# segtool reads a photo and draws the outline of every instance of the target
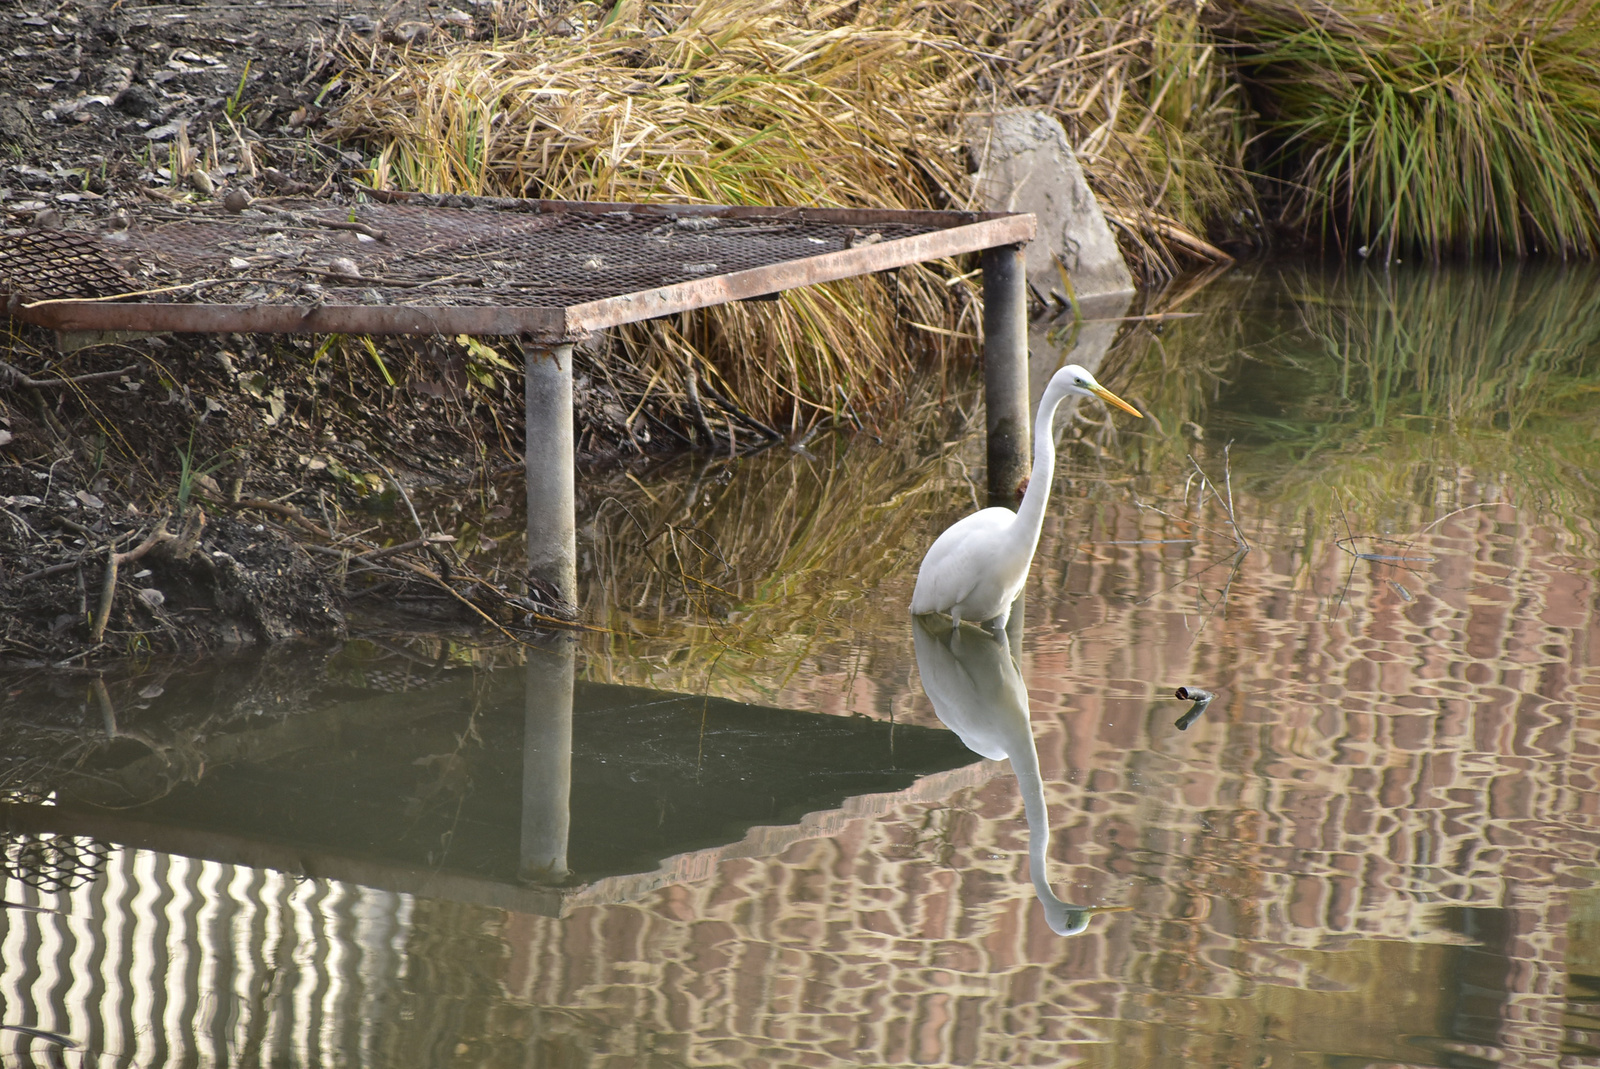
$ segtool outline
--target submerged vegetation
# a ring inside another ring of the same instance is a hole
[[[1217,453],[1223,443],[1235,442],[1234,485],[1242,492],[1277,501],[1291,513],[1307,510],[1381,528],[1392,521],[1386,512],[1397,502],[1444,512],[1465,505],[1463,486],[1492,497],[1496,486],[1518,486],[1517,503],[1556,516],[1584,515],[1596,489],[1588,473],[1600,464],[1600,440],[1593,434],[1593,399],[1600,390],[1600,329],[1591,312],[1600,290],[1600,271],[1590,265],[1512,264],[1491,268],[1301,266],[1282,273],[1235,271],[1181,305],[1202,316],[1165,323],[1160,335],[1139,323],[1108,356],[1106,377],[1123,396],[1139,399],[1163,429],[1127,438],[1126,460],[1143,474],[1181,467],[1185,453]]]

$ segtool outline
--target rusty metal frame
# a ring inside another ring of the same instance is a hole
[[[453,208],[481,208],[538,213],[632,214],[676,219],[688,216],[861,226],[901,223],[941,227],[931,232],[600,299],[567,307],[326,304],[312,307],[268,304],[139,303],[113,300],[59,299],[21,303],[12,310],[18,319],[61,331],[130,331],[212,333],[337,333],[415,335],[519,335],[547,345],[576,340],[605,328],[739,300],[765,297],[782,291],[1028,241],[1035,235],[1035,216],[1025,213],[939,212],[574,202],[373,192],[376,200]]]

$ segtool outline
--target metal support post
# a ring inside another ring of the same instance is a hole
[[[1031,470],[1028,361],[1027,298],[1024,249],[1021,244],[989,248],[982,253],[985,393],[988,489],[991,504],[1015,505],[1020,488]]]
[[[567,607],[577,606],[576,571],[573,408],[572,389],[572,345],[562,345],[530,353],[525,372],[525,456],[527,505],[528,568],[531,579],[546,586]]]
[[[553,651],[530,650],[526,667],[524,750],[520,858],[520,877],[529,882],[559,882],[569,875],[567,856],[570,824],[572,729],[576,645],[570,636],[560,636]]]

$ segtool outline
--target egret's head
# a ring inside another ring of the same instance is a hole
[[[1107,907],[1082,907],[1070,906],[1057,900],[1052,908],[1052,902],[1044,902],[1047,924],[1059,935],[1068,936],[1082,933],[1096,914],[1131,911],[1132,907],[1125,906]]]
[[[1095,397],[1108,404],[1113,405],[1141,419],[1143,413],[1101,385],[1087,369],[1072,363],[1063,367],[1056,373],[1053,380],[1061,383],[1070,394]]]

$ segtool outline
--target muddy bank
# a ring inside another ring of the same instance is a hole
[[[351,611],[366,619],[422,618],[515,634],[557,623],[558,607],[516,573],[521,554],[495,551],[519,544],[522,384],[511,360],[485,371],[461,344],[437,339],[391,343],[380,354],[342,351],[327,340],[235,336],[157,339],[57,354],[42,336],[13,332],[0,378],[0,662],[39,662],[220,648],[342,635]],[[618,403],[585,375],[577,392],[585,467],[618,462],[613,442],[633,443],[610,430]]]

